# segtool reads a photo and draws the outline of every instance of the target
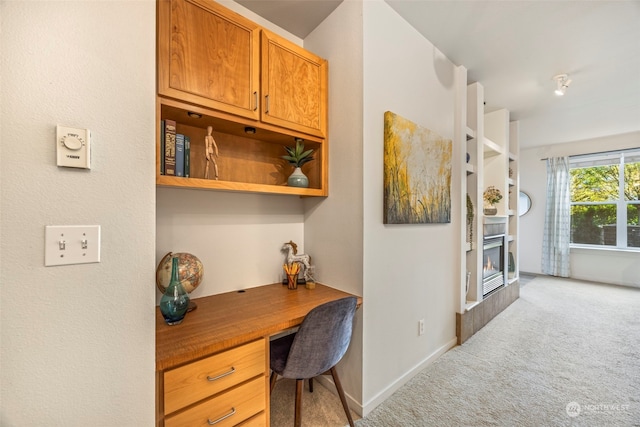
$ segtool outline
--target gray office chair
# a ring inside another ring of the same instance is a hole
[[[295,421],[294,427],[301,427],[301,402],[304,379],[309,379],[310,392],[313,392],[313,377],[331,373],[350,426],[355,427],[335,366],[344,355],[349,345],[352,333],[353,319],[356,310],[357,300],[354,296],[326,303],[311,310],[306,316],[297,332],[272,341],[270,345],[270,366],[272,371],[270,385],[272,391],[278,375],[288,379],[296,379]]]

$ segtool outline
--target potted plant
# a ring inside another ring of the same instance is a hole
[[[314,149],[305,150],[304,143],[302,139],[296,138],[296,147],[284,147],[287,153],[287,155],[280,156],[289,162],[295,168],[293,173],[288,177],[288,186],[301,187],[305,188],[309,186],[308,178],[301,172],[301,167],[308,162],[314,160],[313,155]]]
[[[474,206],[470,196],[467,193],[466,204],[466,209],[467,207],[466,213],[467,235],[468,242],[473,246],[473,232],[474,210]]]
[[[494,215],[497,213],[497,209],[495,206],[503,197],[499,189],[498,189],[493,186],[489,186],[483,193],[483,199],[485,203],[484,210],[484,215]]]

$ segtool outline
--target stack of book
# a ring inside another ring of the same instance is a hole
[[[161,174],[180,177],[190,177],[190,140],[188,136],[182,134],[176,133],[176,122],[172,120],[161,120],[161,145],[160,150],[161,158],[160,162]]]

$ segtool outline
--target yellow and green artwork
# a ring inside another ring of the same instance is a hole
[[[387,111],[384,116],[384,224],[450,223],[451,219],[451,171],[452,141],[443,138],[434,132],[418,125],[394,113]]]

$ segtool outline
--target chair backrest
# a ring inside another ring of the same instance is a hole
[[[337,364],[345,354],[351,339],[353,324],[353,320],[358,300],[354,297],[347,297],[342,299],[326,303],[313,309],[307,314],[294,338],[282,376],[289,378],[296,378],[301,379],[312,378],[325,372]]]

